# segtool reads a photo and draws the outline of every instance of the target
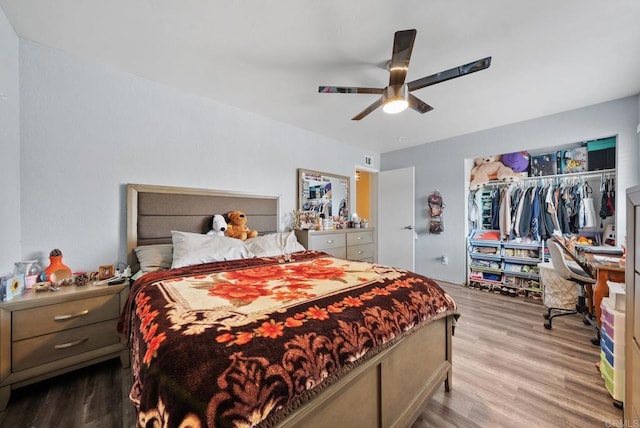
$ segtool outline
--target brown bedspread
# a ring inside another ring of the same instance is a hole
[[[334,258],[324,253],[309,251],[293,254],[288,261],[279,258],[248,259],[206,264],[147,274],[134,283],[118,329],[130,340],[134,381],[130,396],[137,408],[139,426],[201,426],[216,427],[274,425],[295,408],[310,400],[347,371],[394,343],[418,326],[458,312],[454,301],[431,279],[406,271],[373,264]]]

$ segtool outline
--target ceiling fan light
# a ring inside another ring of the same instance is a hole
[[[403,99],[392,100],[385,103],[383,107],[383,111],[388,114],[396,114],[401,112],[405,110],[408,106],[408,102]]]
[[[406,84],[402,85],[394,85],[386,87],[383,94],[384,100],[383,111],[388,114],[395,114],[404,111],[408,106],[408,98],[409,92]]]

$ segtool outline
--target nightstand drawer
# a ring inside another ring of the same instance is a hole
[[[69,301],[54,305],[49,305],[12,312],[12,341],[17,341],[41,335],[79,327],[98,322],[118,318],[120,299],[118,294]]]
[[[345,247],[346,243],[345,234],[324,234],[320,235],[315,235],[310,237],[310,242],[309,249],[321,251],[334,248]]]
[[[372,259],[373,257],[374,249],[373,244],[365,244],[361,245],[355,245],[347,247],[347,259],[352,260],[357,260]]]
[[[369,244],[373,243],[373,231],[362,231],[364,232],[347,233],[347,244],[348,246],[365,244]]]
[[[16,372],[40,365],[111,345],[119,343],[120,339],[117,333],[117,318],[107,321],[54,333],[14,342],[12,349],[12,372]]]

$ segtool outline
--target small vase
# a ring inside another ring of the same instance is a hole
[[[53,250],[49,257],[50,262],[49,266],[45,269],[46,281],[56,282],[62,280],[67,279],[71,277],[71,269],[62,262],[62,253],[58,250]]]

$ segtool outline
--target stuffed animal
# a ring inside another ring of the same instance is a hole
[[[225,233],[226,236],[236,238],[243,240],[257,236],[259,232],[250,229],[246,226],[247,220],[245,213],[241,211],[232,211],[226,214],[227,223],[227,229]]]
[[[224,236],[227,229],[227,223],[222,215],[216,214],[212,217],[211,226],[211,230],[207,231],[207,235],[216,236]]]
[[[506,166],[499,160],[499,156],[488,156],[474,159],[475,166],[473,168],[471,172],[472,179],[470,185],[470,190],[477,190],[483,187],[492,179],[496,179],[507,183],[518,181],[519,179],[518,175],[514,173],[512,169]]]

